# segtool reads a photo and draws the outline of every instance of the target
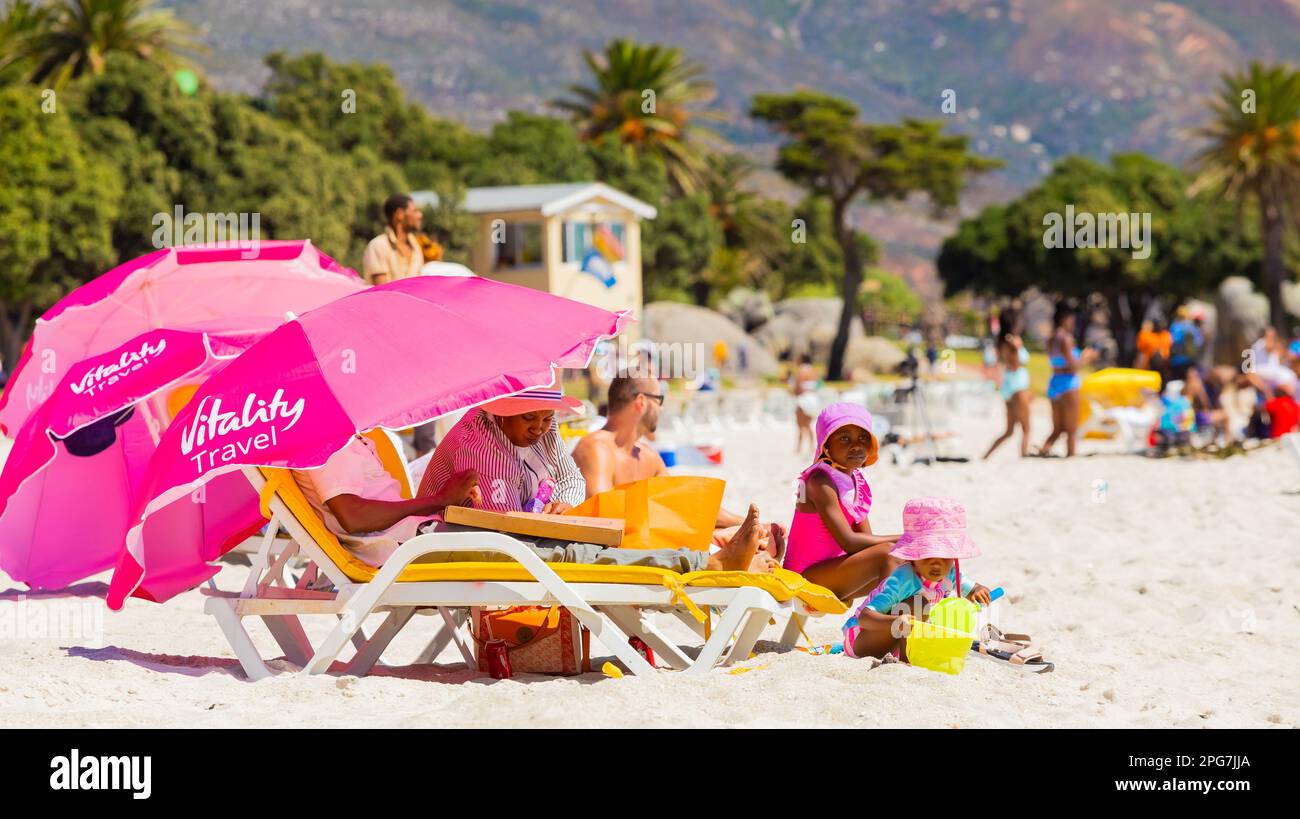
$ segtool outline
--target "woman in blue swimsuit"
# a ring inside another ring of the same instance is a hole
[[[1021,446],[1021,457],[1028,456],[1030,428],[1030,408],[1032,398],[1028,368],[1029,355],[1012,325],[1008,323],[1002,329],[996,346],[998,359],[1003,368],[1003,376],[1000,387],[1000,392],[1006,406],[1007,427],[1004,433],[991,444],[983,459],[988,459],[995,450],[1013,435],[1016,427],[1020,426],[1022,431]]]
[[[1067,457],[1075,456],[1077,433],[1079,423],[1081,378],[1077,367],[1091,362],[1096,356],[1096,351],[1090,348],[1082,353],[1074,344],[1075,314],[1067,303],[1062,302],[1057,305],[1053,321],[1053,336],[1048,340],[1047,348],[1053,373],[1049,381],[1047,394],[1052,406],[1053,430],[1037,454],[1048,456],[1058,437],[1066,435]]]

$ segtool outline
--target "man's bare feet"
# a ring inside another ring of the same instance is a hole
[[[751,503],[746,517],[729,541],[721,547],[719,551],[710,557],[709,568],[713,570],[734,571],[746,571],[753,561],[763,532],[758,520],[758,507]]]
[[[786,531],[780,523],[762,523],[759,528],[759,537],[758,550],[766,552],[774,558],[779,564],[783,559],[786,548]],[[722,549],[736,534],[740,528],[740,525],[715,529],[711,539],[712,545]]]
[[[748,569],[749,572],[756,573],[772,573],[774,569],[779,567],[780,563],[771,555],[767,552],[761,550],[756,552],[754,557]]]
[[[769,543],[765,546],[765,550],[777,561],[783,560],[786,547],[786,532],[783,526],[778,523],[771,523],[767,525],[770,537]]]

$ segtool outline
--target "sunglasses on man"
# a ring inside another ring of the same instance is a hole
[[[657,393],[639,392],[636,394],[648,397],[646,398],[656,401],[661,406],[663,405],[665,397],[663,393]]]

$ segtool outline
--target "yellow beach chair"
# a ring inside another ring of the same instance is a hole
[[[261,617],[287,658],[310,675],[328,671],[350,641],[357,650],[343,668],[347,674],[365,675],[418,610],[436,610],[442,617],[442,630],[420,657],[427,662],[453,640],[468,666],[477,667],[465,624],[467,610],[480,607],[561,604],[634,674],[650,674],[654,669],[629,643],[629,635],[639,636],[668,666],[692,675],[747,658],[764,627],[778,612],[806,615],[844,612],[844,606],[830,592],[791,573],[701,572],[682,574],[655,568],[543,563],[522,541],[494,532],[427,533],[404,542],[379,570],[361,562],[338,541],[307,501],[287,469],[245,468],[244,474],[262,498],[263,512],[270,520],[245,587],[239,594],[208,590],[205,611],[216,618],[250,680],[272,675],[242,624],[246,617]],[[694,660],[655,627],[645,615],[667,611],[706,632],[705,644]],[[420,562],[429,552],[486,551],[507,554],[513,562]],[[309,614],[337,617],[337,624],[317,648],[311,645],[298,619]],[[283,567],[295,554],[310,562],[309,570],[294,584],[285,581]],[[367,617],[376,613],[388,615],[376,631],[368,637],[359,629]],[[394,475],[405,472],[395,453],[383,459]],[[322,574],[334,587],[326,591],[311,589]],[[715,624],[707,610],[721,612]]]
[[[1157,419],[1156,414],[1149,405],[1149,395],[1161,391],[1161,378],[1158,372],[1121,368],[1106,368],[1085,376],[1082,380],[1079,433],[1083,439],[1119,439],[1128,451],[1139,451],[1145,449],[1147,432]]]

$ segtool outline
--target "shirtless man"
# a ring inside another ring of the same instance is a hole
[[[618,376],[609,385],[607,420],[604,427],[583,437],[572,454],[586,481],[588,498],[620,484],[669,473],[658,452],[638,444],[642,436],[653,438],[664,399],[663,385],[656,379]],[[759,525],[759,545],[751,570],[769,571],[784,554],[785,532],[779,524]],[[751,528],[758,515],[757,505],[751,504],[745,518],[720,508],[713,538],[714,545],[720,547],[734,539],[738,531]]]

